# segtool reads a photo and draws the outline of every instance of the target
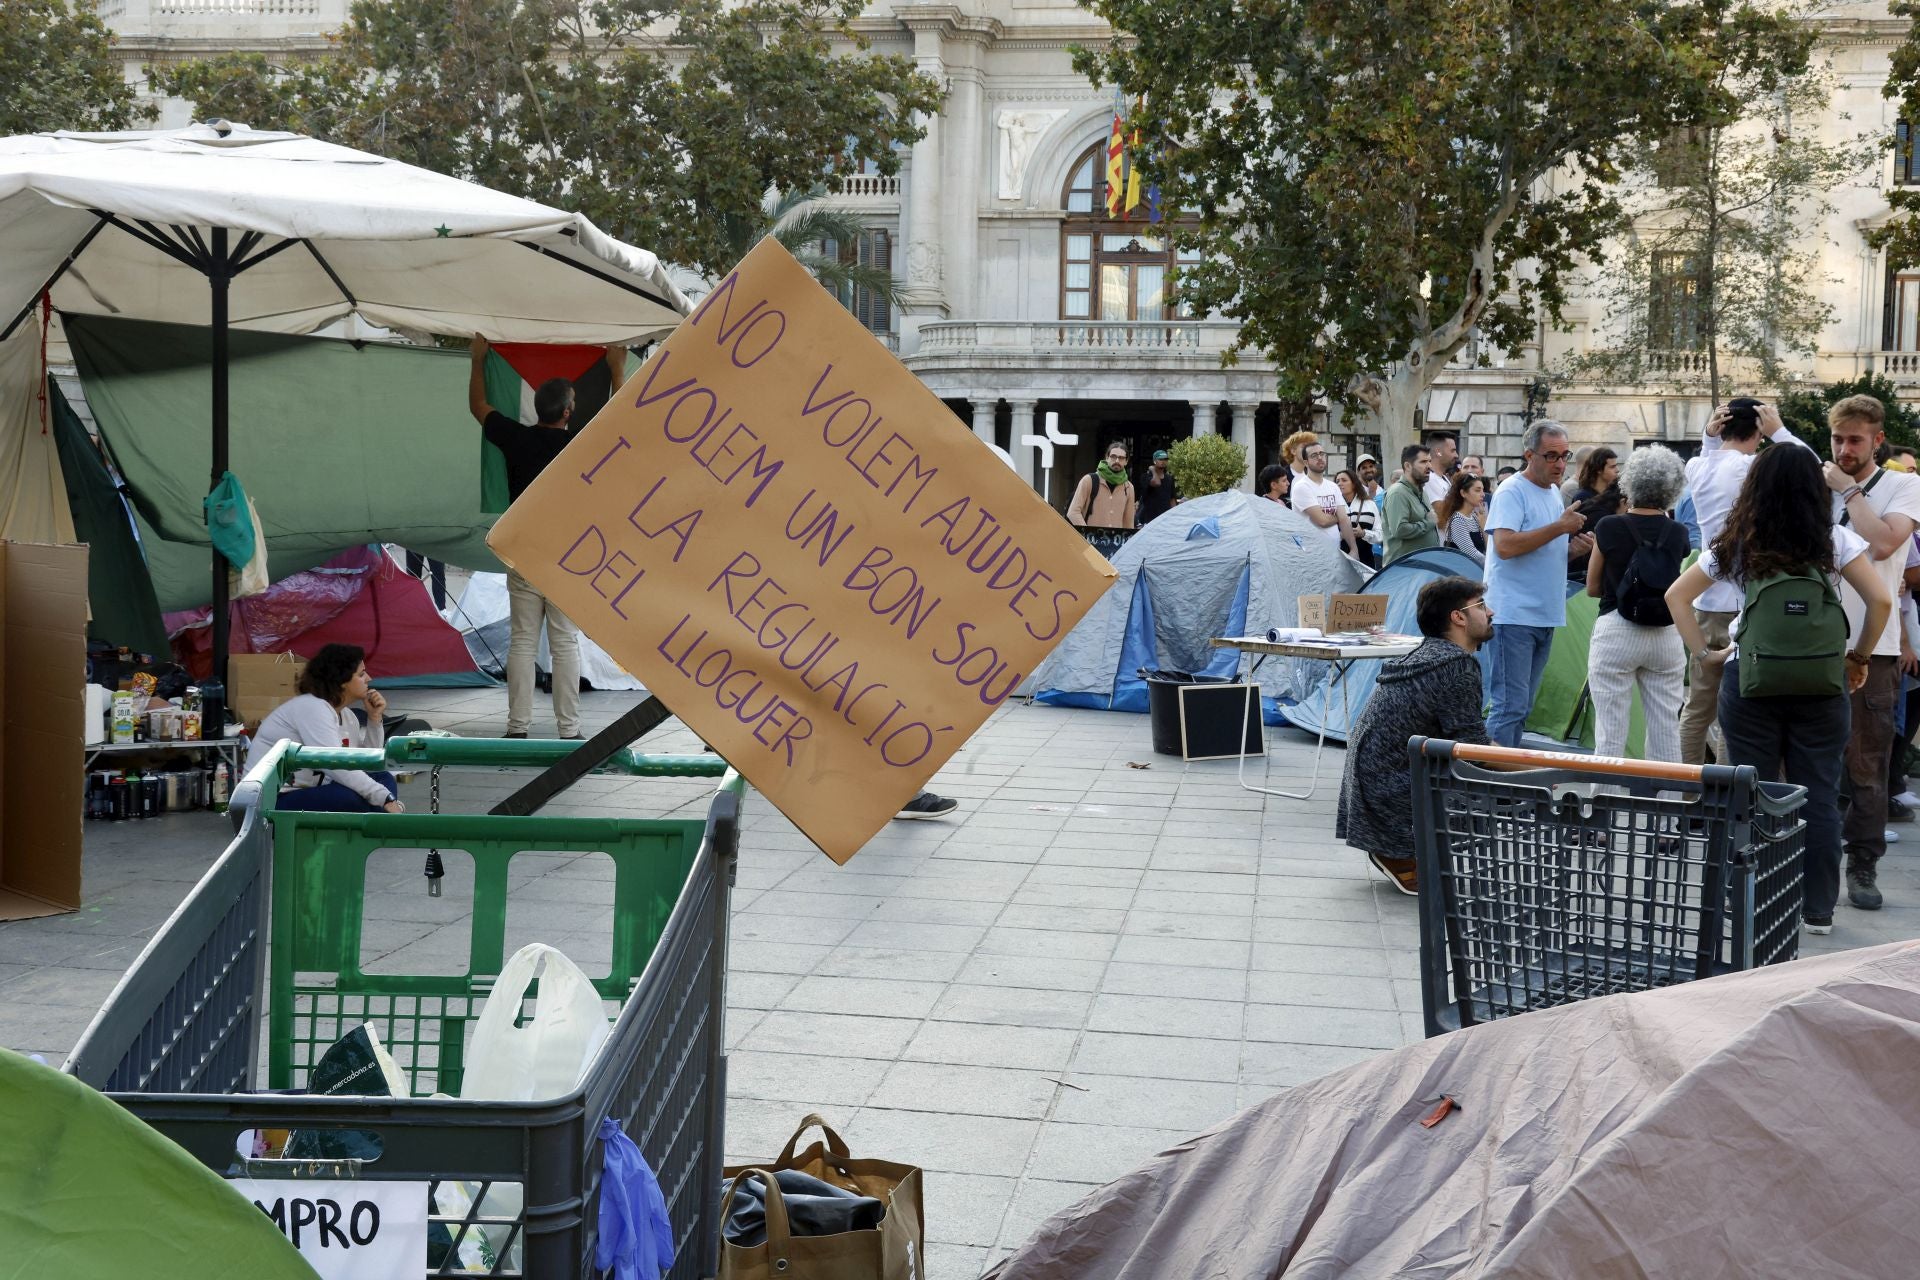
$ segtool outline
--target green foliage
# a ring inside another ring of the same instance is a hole
[[[857,214],[843,207],[817,203],[826,192],[823,187],[785,194],[758,219],[732,218],[726,223],[730,250],[736,260],[743,257],[763,236],[772,235],[836,297],[848,298],[853,290],[864,290],[890,303],[898,301],[899,285],[889,269],[845,259],[840,250],[857,242],[868,230]]]
[[[1821,284],[1839,282],[1821,269],[1819,247],[1806,244],[1803,228],[1821,226],[1834,209],[1826,193],[1874,163],[1879,142],[1867,135],[1827,143],[1817,127],[1831,100],[1831,76],[1808,61],[1814,30],[1810,9],[1785,10],[1803,22],[1796,39],[1781,41],[1791,60],[1760,71],[1737,64],[1738,33],[1725,29],[1704,46],[1714,60],[1724,108],[1706,127],[1637,147],[1630,157],[1622,232],[1626,247],[1600,272],[1598,292],[1606,299],[1607,346],[1568,361],[1567,373],[1607,381],[1701,384],[1716,403],[1730,380],[1753,388],[1785,382],[1784,359],[1816,356],[1819,334],[1835,310],[1821,298]],[[1656,262],[1682,266],[1695,290],[1662,289],[1655,281]],[[1701,353],[1698,360],[1661,358],[1673,350]]]
[[[0,136],[59,130],[123,130],[153,117],[153,108],[140,105],[111,48],[111,36],[96,15],[92,0],[5,0],[0,5],[0,66],[5,68],[9,85],[0,94]]]
[[[1920,122],[1920,25],[1912,21],[1920,16],[1920,4],[1912,0],[1895,0],[1887,6],[1891,16],[1909,23],[1904,39],[1891,56],[1888,76],[1882,90],[1884,97],[1900,101],[1897,110],[1888,113],[1888,121]],[[1884,250],[1889,261],[1902,264],[1920,263],[1920,220],[1914,216],[1920,208],[1920,188],[1898,185],[1884,194],[1895,215],[1885,226],[1866,237],[1873,248]],[[1890,150],[1898,146],[1898,138],[1891,126],[1882,143]]]
[[[1541,310],[1558,317],[1570,275],[1614,224],[1620,208],[1612,185],[1632,143],[1713,116],[1724,108],[1713,74],[1722,30],[1735,66],[1759,76],[1778,63],[1791,23],[1734,0],[1658,3],[1648,0],[1406,0],[1384,7],[1369,0],[1189,0],[1088,0],[1126,39],[1076,55],[1079,69],[1136,101],[1147,173],[1171,203],[1198,211],[1198,226],[1177,236],[1205,260],[1183,272],[1179,287],[1200,312],[1217,310],[1241,323],[1238,341],[1276,363],[1280,397],[1322,394],[1379,415],[1389,444],[1410,438],[1418,398],[1476,328],[1498,348],[1532,342]]]
[[[1883,375],[1869,374],[1854,380],[1834,382],[1818,390],[1794,391],[1780,397],[1778,407],[1784,424],[1824,458],[1831,458],[1830,435],[1827,424],[1827,411],[1833,404],[1852,395],[1865,394],[1880,400],[1886,408],[1886,440],[1892,446],[1920,447],[1920,415],[1898,400],[1895,385]]]
[[[1225,491],[1236,486],[1248,471],[1248,457],[1245,448],[1218,434],[1208,433],[1175,441],[1169,450],[1168,469],[1174,478],[1179,495],[1185,500]]]
[[[883,174],[898,172],[898,148],[923,136],[919,117],[938,108],[939,87],[903,56],[872,54],[853,25],[862,0],[592,0],[356,0],[332,51],[313,62],[279,67],[256,55],[235,55],[153,71],[158,88],[193,102],[199,115],[306,132],[583,213],[608,232],[714,277],[737,262],[743,227],[765,229],[768,190],[810,192],[826,177],[872,160]],[[850,42],[857,52],[836,56],[835,41]]]

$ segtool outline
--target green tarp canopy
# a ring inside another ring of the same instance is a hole
[[[88,545],[89,638],[155,655],[167,655],[170,645],[149,573],[120,493],[86,430],[54,379],[48,378],[49,417],[58,452],[77,540]]]
[[[487,449],[467,408],[468,352],[236,331],[231,334],[231,464],[265,524],[271,576],[276,581],[359,544],[388,541],[466,569],[501,571],[484,540],[493,519],[483,492]],[[201,502],[209,490],[211,336],[206,328],[68,314],[63,322],[99,432],[132,497],[159,606],[164,610],[202,606],[210,600],[209,541]]]
[[[0,1118],[5,1132],[0,1159],[0,1280],[51,1280],[84,1277],[126,1277],[141,1280],[313,1280],[314,1272],[258,1208],[174,1143],[87,1085],[15,1053],[0,1049]]]

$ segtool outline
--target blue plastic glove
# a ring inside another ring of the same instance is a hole
[[[654,1174],[637,1146],[612,1117],[602,1120],[598,1134],[604,1145],[603,1174],[600,1188],[599,1225],[595,1264],[601,1272],[612,1270],[618,1280],[655,1280],[674,1265],[674,1236],[663,1194]]]

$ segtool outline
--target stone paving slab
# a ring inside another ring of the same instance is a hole
[[[763,800],[749,800],[735,897],[727,1035],[730,1056],[728,1159],[770,1158],[807,1111],[825,1114],[859,1151],[926,1167],[930,1277],[971,1279],[1051,1214],[1165,1147],[1283,1089],[1421,1037],[1415,910],[1330,834],[1341,753],[1330,747],[1316,796],[1305,801],[1256,796],[1237,785],[1234,762],[1185,763],[1151,754],[1144,717],[1015,705],[1003,707],[934,782],[963,803],[950,820],[893,823],[846,867],[836,868]],[[45,920],[0,924],[0,1044],[61,1059],[130,961],[227,840],[225,818],[192,814],[87,828],[86,910]],[[426,898],[414,850],[376,859],[364,959],[386,972],[433,967],[464,955],[461,860],[451,856],[442,899]],[[555,941],[593,973],[608,957],[604,856],[559,854],[514,867],[509,941]],[[1843,908],[1831,938],[1803,940],[1806,952],[1825,952],[1920,934],[1920,827],[1909,826],[1882,870],[1890,907],[1874,915]],[[553,812],[623,816],[702,813],[711,789],[705,782],[589,778]],[[458,733],[496,734],[504,723],[504,692],[405,690],[394,702]],[[524,776],[510,770],[447,773],[447,807],[481,809]],[[1266,781],[1298,790],[1311,772],[1311,741],[1279,730]],[[637,694],[586,694],[583,717],[589,734],[621,713]],[[698,741],[675,721],[647,741],[657,751],[697,751]],[[407,787],[411,807],[425,807],[425,787]]]

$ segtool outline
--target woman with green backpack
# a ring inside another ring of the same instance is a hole
[[[1840,881],[1841,831],[1838,796],[1850,726],[1849,693],[1866,681],[1872,640],[1852,643],[1834,577],[1843,577],[1867,605],[1862,635],[1877,638],[1887,622],[1893,604],[1860,536],[1832,523],[1831,500],[1816,454],[1800,447],[1763,449],[1749,472],[1721,533],[1666,594],[1667,606],[1684,643],[1706,668],[1724,666],[1718,711],[1731,765],[1752,765],[1763,780],[1784,779],[1807,789],[1803,920],[1808,933],[1830,934]],[[1691,606],[1715,580],[1740,586],[1745,597],[1726,649],[1705,651],[1705,637]]]

